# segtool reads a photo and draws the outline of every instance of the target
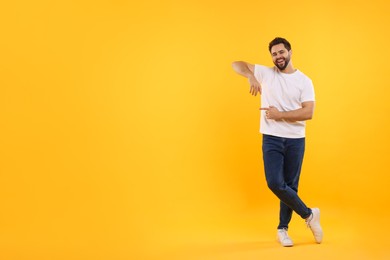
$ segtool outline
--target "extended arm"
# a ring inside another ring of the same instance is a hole
[[[303,121],[312,119],[314,111],[315,102],[313,101],[302,102],[302,108],[290,111],[278,111],[278,109],[272,106],[268,108],[259,108],[262,110],[266,110],[266,115],[267,119],[279,120],[283,120],[292,122],[297,121]]]
[[[244,77],[248,78],[250,85],[250,93],[255,96],[256,96],[258,92],[261,94],[261,86],[259,82],[256,79],[254,75],[254,65],[243,61],[236,61],[232,63],[233,70],[240,75],[244,76]]]

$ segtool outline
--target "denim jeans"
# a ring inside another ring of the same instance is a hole
[[[311,211],[298,196],[298,184],[304,155],[305,145],[305,138],[284,138],[263,134],[263,157],[265,173],[267,184],[270,189],[280,200],[280,212],[278,229],[284,228],[287,229],[294,211],[304,219],[310,216]]]

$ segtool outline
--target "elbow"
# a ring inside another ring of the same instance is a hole
[[[312,120],[313,118],[313,113],[314,115],[313,111],[309,112],[307,115],[307,119],[305,120]]]
[[[233,62],[232,63],[232,67],[235,72],[243,76],[246,76],[247,68],[246,62],[242,61],[235,61]]]
[[[246,66],[246,62],[242,61],[233,61],[232,63],[232,67],[239,67]]]
[[[242,62],[243,61],[235,61],[233,62],[232,63],[232,68],[235,70],[237,70]]]
[[[240,61],[236,61],[232,62],[232,68],[236,73],[240,74],[241,69],[240,65]]]
[[[304,119],[305,120],[309,120],[313,119],[314,109],[314,102],[313,105],[307,104],[306,103],[303,107],[302,115]]]

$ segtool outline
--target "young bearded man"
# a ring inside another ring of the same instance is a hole
[[[323,233],[320,223],[320,210],[316,208],[308,208],[297,194],[299,180],[305,147],[305,121],[312,119],[315,103],[314,87],[310,78],[294,67],[291,58],[292,54],[291,45],[286,39],[277,37],[269,43],[269,50],[275,67],[268,67],[261,65],[255,65],[242,61],[237,61],[232,64],[234,71],[249,79],[250,93],[255,96],[259,93],[261,94],[261,102],[260,131],[263,135],[263,157],[265,174],[268,187],[280,200],[279,224],[277,228],[277,237],[282,246],[293,246],[293,242],[287,232],[293,211],[305,219],[307,225],[311,230],[317,243],[322,243]]]

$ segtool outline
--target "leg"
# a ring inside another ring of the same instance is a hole
[[[269,186],[273,186],[272,182],[273,183],[277,183],[277,185],[283,186],[284,183],[289,184],[289,180],[286,180],[285,175],[285,145],[283,139],[278,137],[268,136],[263,137],[263,152],[264,162],[266,170],[266,176],[267,182]],[[288,229],[288,225],[291,219],[293,210],[282,201],[280,201],[279,224],[277,229]]]
[[[279,218],[279,222],[278,229],[287,229],[288,231],[288,226],[291,220],[293,211],[290,207],[285,204],[284,202],[280,201],[280,207]]]
[[[289,187],[297,193],[298,189],[299,180],[304,153],[305,143],[305,139],[303,138],[301,139],[287,139],[286,142],[284,156],[284,179],[288,187]],[[288,225],[291,221],[292,215],[293,210],[291,208],[281,201],[280,204],[280,219],[279,228],[284,228],[288,229]]]
[[[284,155],[286,148],[286,138],[283,138],[266,135],[263,135],[263,156],[265,172],[267,182],[268,186],[271,190],[281,201],[298,214],[303,218],[307,218],[311,214],[311,210],[304,204],[298,196],[296,191],[291,188],[286,184],[285,179],[284,173],[285,155]]]
[[[289,139],[287,143],[285,161],[285,179],[289,186],[297,192],[302,163],[303,161],[305,144],[303,139]],[[311,230],[317,243],[321,243],[323,238],[323,233],[322,228],[320,224],[320,210],[317,208],[310,209],[312,214],[306,221],[307,225]]]

